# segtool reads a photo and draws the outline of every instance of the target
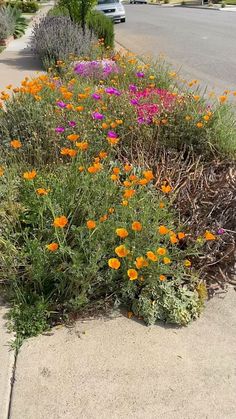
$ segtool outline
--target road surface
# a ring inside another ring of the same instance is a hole
[[[175,70],[181,69],[181,73],[185,78],[201,80],[203,86],[207,86],[219,93],[226,89],[236,90],[236,12],[230,12],[196,9],[194,8],[190,9],[178,7],[164,7],[149,5],[143,5],[139,4],[133,5],[125,5],[127,18],[125,24],[118,24],[115,28],[117,42],[136,53],[142,55],[151,55],[156,59],[160,54],[164,54],[166,59],[174,66]]]

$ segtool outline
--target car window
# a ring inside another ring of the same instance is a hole
[[[119,1],[120,0],[115,1],[117,0],[98,0],[98,4],[100,5],[104,5],[109,4],[118,3]]]

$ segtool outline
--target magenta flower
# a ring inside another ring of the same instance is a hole
[[[225,230],[223,228],[219,228],[217,232],[218,235],[221,235],[225,233]]]
[[[99,95],[100,94],[94,93],[90,96],[92,96],[92,98],[96,100],[100,100],[101,98],[101,96]]]
[[[58,107],[59,106],[61,108],[65,108],[67,106],[66,103],[63,102],[63,101],[59,101],[56,103]]]
[[[117,96],[120,96],[121,94],[121,92],[115,88],[111,87],[109,87],[105,89],[105,92],[108,94],[113,94]]]
[[[92,115],[93,119],[99,120],[103,120],[105,118],[104,115],[100,114],[102,113],[97,112],[93,112]]]
[[[68,123],[70,127],[75,127],[76,126],[76,122],[74,121],[69,121]]]
[[[112,138],[118,138],[118,134],[116,132],[112,131],[108,131],[107,136],[107,137]]]
[[[132,84],[128,86],[130,87],[129,88],[130,92],[136,93],[137,91],[138,90],[136,85]]]
[[[131,99],[130,102],[132,105],[138,105],[139,103],[137,99]]]
[[[138,78],[144,78],[145,76],[146,75],[142,72],[137,72],[136,75]]]
[[[57,133],[63,133],[65,130],[65,128],[61,126],[57,127],[55,129],[56,134]]]

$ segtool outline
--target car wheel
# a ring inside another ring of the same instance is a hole
[[[121,23],[125,23],[126,22],[126,18],[122,18],[121,21]]]

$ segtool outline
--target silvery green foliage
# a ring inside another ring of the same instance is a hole
[[[49,67],[56,63],[59,60],[67,60],[71,54],[78,56],[85,55],[91,50],[91,45],[95,40],[95,38],[90,31],[85,31],[84,35],[81,26],[71,21],[69,17],[61,16],[52,17],[47,15],[34,25],[32,38],[31,42],[31,46],[33,50],[40,58],[45,68]]]
[[[5,39],[7,38],[14,33],[15,26],[16,20],[15,22],[15,17],[12,11],[12,9],[9,5],[8,7],[2,6],[0,9],[0,39]]]

